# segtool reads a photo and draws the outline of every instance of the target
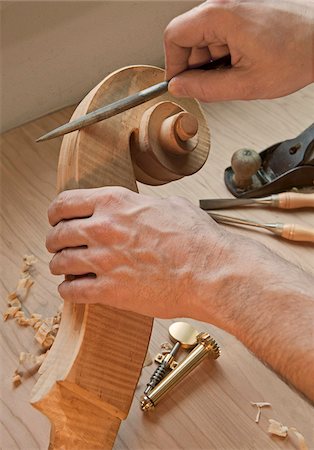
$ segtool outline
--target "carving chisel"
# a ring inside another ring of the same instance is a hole
[[[283,209],[294,209],[308,207],[314,208],[314,194],[309,194],[289,192],[276,194],[266,197],[254,199],[251,198],[247,199],[239,199],[235,198],[225,199],[204,199],[199,201],[200,208],[204,210],[226,209],[236,207],[250,205],[257,205],[273,207]]]
[[[266,229],[285,239],[289,240],[305,242],[310,242],[314,243],[314,228],[304,226],[295,224],[273,223],[261,223],[250,220],[234,217],[222,215],[218,214],[208,213],[215,221],[222,224],[241,225],[262,228]]]
[[[166,80],[122,99],[108,105],[104,106],[81,117],[61,126],[42,136],[35,141],[39,142],[55,138],[98,122],[109,118],[132,108],[159,96],[167,92],[169,81]],[[226,68],[231,66],[231,55],[227,55],[196,68],[199,70],[208,70]]]

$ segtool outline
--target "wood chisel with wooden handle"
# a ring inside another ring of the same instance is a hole
[[[274,223],[261,223],[246,219],[240,218],[211,213],[208,213],[215,221],[222,224],[237,225],[241,225],[266,229],[285,239],[290,240],[304,242],[309,242],[314,243],[314,228],[308,227],[301,225],[294,224]]]
[[[169,81],[165,80],[165,81],[149,87],[141,91],[91,112],[79,118],[61,126],[38,138],[36,142],[39,142],[55,138],[85,127],[109,118],[146,102],[163,94],[168,91],[168,85]],[[231,66],[231,55],[227,55],[223,57],[196,68],[198,70],[209,70],[227,68]]]
[[[226,209],[249,205],[255,205],[273,207],[283,209],[295,209],[308,207],[310,208],[314,208],[314,193],[307,194],[303,193],[286,192],[284,193],[276,194],[266,197],[255,199],[251,198],[245,199],[240,198],[220,199],[204,199],[199,201],[200,208],[204,210]]]

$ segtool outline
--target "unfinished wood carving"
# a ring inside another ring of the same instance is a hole
[[[126,418],[146,353],[153,319],[133,313],[120,311],[101,305],[75,305],[65,304],[60,328],[55,342],[41,369],[41,376],[34,388],[31,403],[50,418],[52,425],[50,449],[108,449],[112,447],[121,421]],[[134,171],[138,180],[153,184],[161,184],[195,172],[205,163],[209,149],[209,134],[205,119],[197,102],[190,99],[174,100],[168,93],[163,96],[104,121],[65,136],[61,148],[58,172],[58,191],[69,189],[117,185],[137,191]],[[163,80],[163,69],[147,66],[132,66],[120,70],[110,75],[91,91],[76,109],[73,119]]]

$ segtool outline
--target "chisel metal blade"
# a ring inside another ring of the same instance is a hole
[[[201,209],[205,210],[209,210],[224,209],[252,204],[257,203],[255,199],[238,199],[233,198],[229,199],[204,199],[199,201],[199,205]]]
[[[61,126],[42,136],[35,141],[40,142],[58,137],[71,132],[93,124],[116,115],[150,100],[166,92],[168,88],[168,81],[163,81],[163,82],[156,84],[134,94],[98,109],[87,114],[79,118]]]

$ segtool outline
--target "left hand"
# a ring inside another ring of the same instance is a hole
[[[161,317],[196,316],[199,309],[197,304],[203,301],[200,297],[200,282],[207,277],[208,272],[214,274],[220,267],[219,263],[223,255],[230,260],[230,251],[225,251],[227,236],[234,237],[216,224],[206,213],[182,198],[159,199],[138,194],[121,187],[106,187],[94,189],[84,189],[62,192],[52,203],[48,212],[50,224],[54,227],[47,236],[47,247],[50,252],[55,254],[50,264],[51,272],[57,275],[70,275],[59,287],[60,295],[67,301],[83,303],[101,303],[147,315]]]

